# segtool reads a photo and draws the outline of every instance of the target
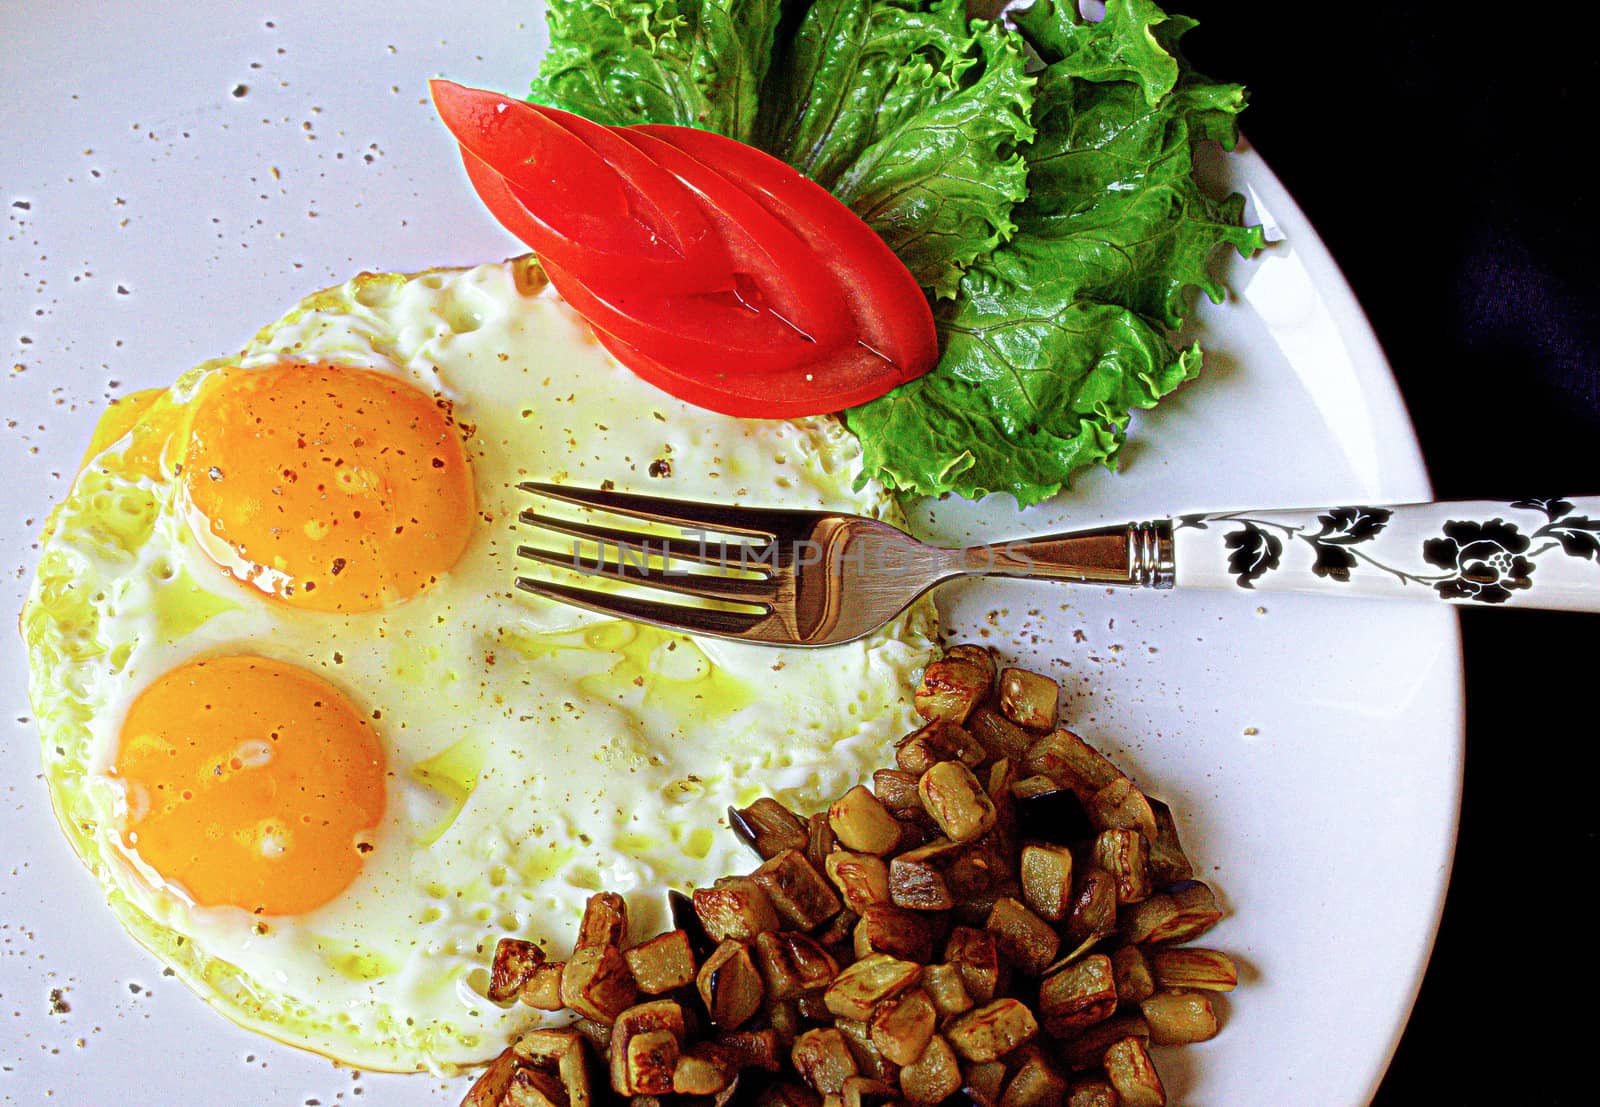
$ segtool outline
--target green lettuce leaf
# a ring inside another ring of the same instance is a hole
[[[760,92],[770,63],[783,0],[551,0],[547,16],[551,43],[532,86],[531,99],[614,126],[651,122],[702,127],[749,142],[753,136]]]
[[[1026,193],[1026,169],[1017,147],[1034,136],[1029,118],[1032,82],[1017,38],[992,22],[967,20],[965,0],[862,2],[858,0],[820,0],[807,9],[783,63],[775,67],[764,97],[759,143],[835,193],[885,239],[926,290],[937,297],[953,297],[962,271],[1011,234],[1010,210]]]
[[[932,373],[844,414],[863,446],[865,472],[904,492],[931,495],[953,492],[971,498],[1006,490],[1024,506],[1054,496],[1083,467],[1097,462],[1114,466],[1133,410],[1148,408],[1200,370],[1199,348],[1177,349],[1168,336],[1187,316],[1194,287],[1220,301],[1225,290],[1207,268],[1217,248],[1230,245],[1246,256],[1264,245],[1260,229],[1240,227],[1242,200],[1208,198],[1194,180],[1193,148],[1204,138],[1234,144],[1234,118],[1245,102],[1242,88],[1207,81],[1190,70],[1175,48],[1192,21],[1168,17],[1151,0],[1111,0],[1104,22],[1087,23],[1069,5],[1040,0],[1017,21],[1045,65],[1035,90],[1036,140],[1026,150],[1029,198],[1014,209],[1015,235],[964,274],[954,301],[939,306],[942,358]]]

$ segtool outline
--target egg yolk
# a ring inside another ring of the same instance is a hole
[[[161,676],[135,700],[123,725],[111,774],[124,782],[127,805],[122,844],[169,883],[203,906],[231,905],[261,915],[295,915],[320,907],[341,893],[358,875],[385,807],[385,758],[374,729],[342,693],[320,677],[295,666],[257,657],[229,656],[189,662]]]
[[[211,557],[237,577],[292,605],[321,611],[350,612],[374,610],[419,593],[451,568],[468,544],[475,512],[471,473],[460,434],[445,403],[398,379],[372,370],[290,364],[228,374],[201,399],[184,456],[182,480],[194,531]]]

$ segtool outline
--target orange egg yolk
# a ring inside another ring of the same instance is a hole
[[[454,565],[470,539],[475,510],[471,473],[460,434],[445,403],[394,377],[364,369],[288,364],[259,370],[233,371],[201,398],[185,452],[182,479],[194,531],[212,558],[237,577],[296,607],[333,612],[371,611],[418,594]]]
[[[261,915],[295,915],[317,908],[340,894],[357,877],[385,808],[385,759],[375,730],[342,693],[320,677],[295,666],[257,657],[229,656],[186,663],[159,678],[135,700],[123,725],[111,774],[124,783],[128,803],[122,843],[165,880],[202,906],[231,905]]]

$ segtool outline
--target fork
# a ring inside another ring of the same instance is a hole
[[[521,544],[519,558],[579,574],[585,586],[519,575],[515,583],[522,591],[608,615],[697,634],[783,646],[819,647],[855,640],[883,626],[929,589],[960,576],[1005,576],[1103,586],[1332,592],[1366,596],[1408,595],[1458,603],[1600,612],[1600,497],[1583,497],[1200,513],[961,548],[929,546],[882,520],[834,512],[727,506],[528,481],[522,491],[591,513],[581,520],[524,509],[519,521],[568,542],[565,551]],[[653,529],[624,528],[590,520],[596,511],[639,521]],[[666,602],[635,594],[628,585],[673,594],[689,602]]]

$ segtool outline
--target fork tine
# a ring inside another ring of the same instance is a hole
[[[525,545],[517,547],[519,557],[587,575],[644,586],[695,597],[768,606],[776,597],[777,585],[771,579],[684,573],[667,575],[624,561],[549,551]]]
[[[709,528],[771,541],[777,538],[775,531],[758,527],[764,515],[776,523],[776,516],[793,516],[796,512],[726,507],[663,498],[529,481],[518,484],[521,490],[573,505],[600,509],[653,522],[689,528]]]
[[[586,589],[518,577],[515,585],[524,592],[580,607],[595,613],[616,618],[624,618],[686,633],[702,633],[732,638],[755,638],[770,640],[760,631],[773,618],[769,614],[739,612],[687,607],[614,594],[602,594]]]
[[[672,559],[743,567],[763,565],[768,547],[763,545],[690,541],[560,519],[524,509],[518,514],[521,523],[551,531],[573,539],[613,544],[623,548],[644,548]]]

